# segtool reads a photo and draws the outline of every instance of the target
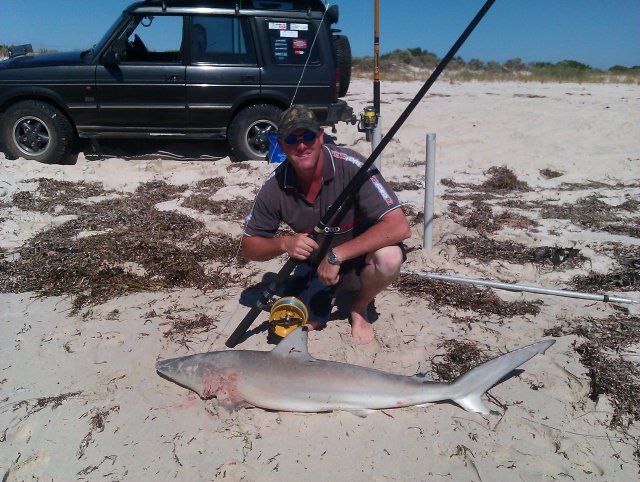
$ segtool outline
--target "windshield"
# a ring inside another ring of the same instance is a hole
[[[94,50],[94,54],[99,52],[103,49],[105,45],[114,34],[115,32],[119,30],[121,25],[129,19],[129,14],[123,12],[118,19],[117,19],[93,48]]]

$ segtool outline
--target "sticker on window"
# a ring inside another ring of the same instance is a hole
[[[302,24],[292,23],[290,26],[290,30],[304,31],[308,31],[310,29],[309,28],[308,24],[304,23]]]
[[[271,30],[285,30],[287,29],[287,25],[286,23],[276,22],[269,22],[268,27]]]
[[[292,40],[292,47],[295,49],[306,49],[308,46],[308,40],[306,39],[300,38],[296,38]]]
[[[293,31],[288,30],[284,31],[280,31],[280,37],[296,38],[298,37],[298,33],[297,31]]]

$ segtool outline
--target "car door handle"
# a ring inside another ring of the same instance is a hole
[[[168,74],[167,76],[166,74],[165,80],[169,82],[178,82],[180,79],[179,75],[175,74]]]
[[[256,81],[256,77],[251,75],[247,75],[245,76],[241,76],[241,81],[245,83],[252,83]]]

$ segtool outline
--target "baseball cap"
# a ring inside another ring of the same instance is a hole
[[[320,125],[314,113],[308,107],[301,105],[293,105],[282,113],[279,123],[278,133],[281,138],[285,138],[289,136],[295,131],[299,129],[307,129],[317,134],[320,130]]]

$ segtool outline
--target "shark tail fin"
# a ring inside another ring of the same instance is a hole
[[[481,364],[456,379],[451,385],[451,400],[466,410],[489,415],[490,411],[482,401],[481,396],[508,374],[537,354],[545,352],[550,346],[554,344],[556,340],[545,340],[515,350]]]

